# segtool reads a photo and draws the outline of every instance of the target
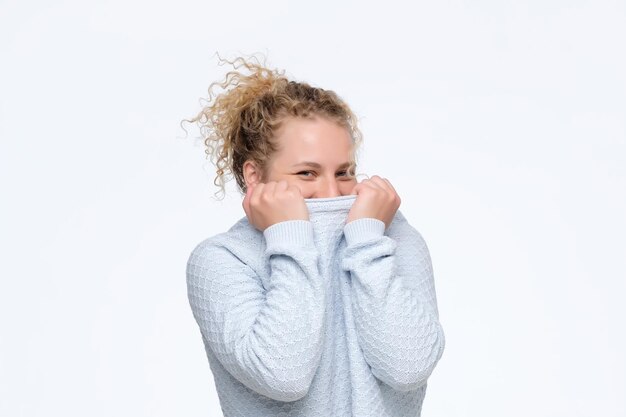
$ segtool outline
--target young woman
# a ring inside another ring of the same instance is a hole
[[[375,175],[358,183],[355,176],[357,148],[362,138],[354,114],[335,92],[287,79],[284,74],[240,57],[231,63],[235,70],[244,65],[249,74],[231,70],[220,85],[224,90],[211,104],[211,84],[208,105],[191,121],[200,124],[208,154],[213,155],[222,192],[227,169],[235,178],[244,197],[242,205],[246,215],[227,231],[200,242],[192,251],[187,264],[187,283],[190,306],[200,330],[225,417],[244,416],[416,416],[420,415],[428,379],[442,355],[446,343],[438,313],[430,255],[422,236],[407,221],[399,209],[400,198],[388,179]]]

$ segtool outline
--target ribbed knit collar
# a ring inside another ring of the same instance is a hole
[[[322,198],[308,198],[304,199],[305,203],[308,207],[309,213],[315,212],[342,211],[348,209],[348,211],[356,199],[357,195],[345,195],[341,196]]]
[[[347,195],[335,197],[304,199],[309,212],[309,218],[313,227],[317,246],[323,251],[333,250],[336,249],[343,236],[343,230],[350,210],[357,196],[355,195]]]

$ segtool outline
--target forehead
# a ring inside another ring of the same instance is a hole
[[[292,118],[286,119],[276,133],[276,139],[280,146],[279,157],[292,159],[306,157],[305,160],[314,161],[314,157],[326,160],[340,159],[342,163],[352,148],[352,139],[348,130],[336,122],[321,117],[310,118]]]

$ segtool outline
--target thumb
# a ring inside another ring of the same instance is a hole
[[[246,187],[246,193],[242,202],[242,206],[247,215],[249,215],[249,201],[252,191],[253,186],[251,185]]]

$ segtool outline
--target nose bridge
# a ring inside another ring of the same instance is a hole
[[[335,197],[340,195],[339,188],[338,179],[334,176],[324,177],[323,182],[320,187],[320,193],[322,193],[321,197]]]

